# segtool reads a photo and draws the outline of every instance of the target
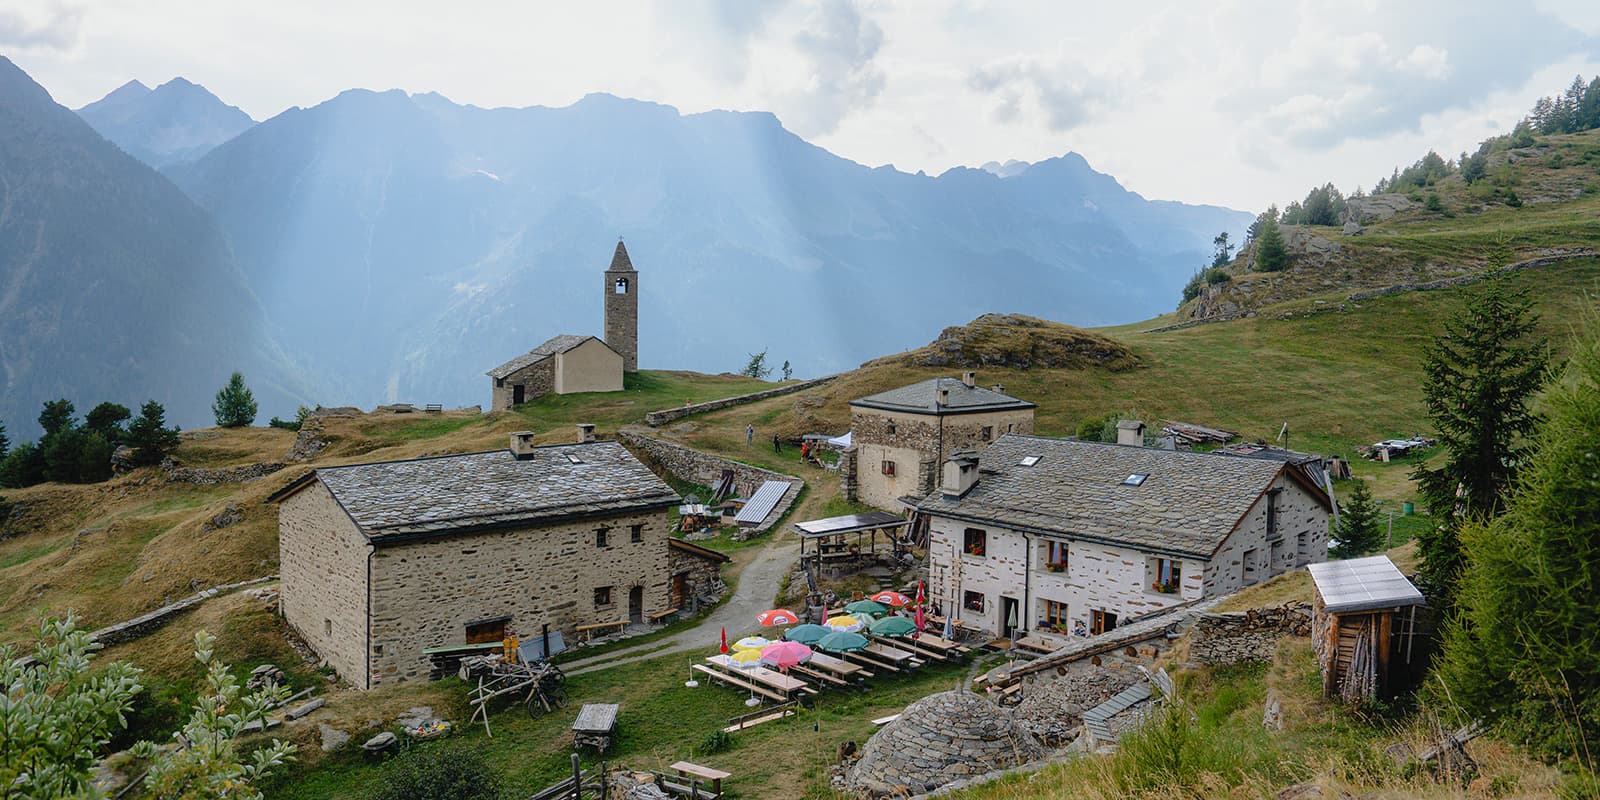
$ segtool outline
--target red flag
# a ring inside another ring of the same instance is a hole
[[[729,653],[729,648],[726,639],[726,631],[724,626],[721,630],[721,635],[720,652],[724,654]]]
[[[915,621],[916,627],[919,633],[923,631],[925,627],[924,604],[925,600],[924,583],[919,580],[915,602]]]

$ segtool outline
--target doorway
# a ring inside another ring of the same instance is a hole
[[[1007,638],[1013,638],[1019,626],[1020,617],[1019,616],[1018,601],[1014,598],[1001,596],[1000,618],[1003,636]]]
[[[672,576],[670,607],[679,608],[684,608],[687,600],[687,573],[679,573]]]
[[[1109,632],[1117,626],[1118,618],[1115,613],[1097,609],[1091,611],[1090,630],[1091,635],[1097,635]]]
[[[629,621],[633,623],[641,623],[643,620],[643,586],[634,586],[629,591],[628,609]]]
[[[518,405],[525,403],[525,386],[522,384],[513,384],[513,392],[512,405]]]

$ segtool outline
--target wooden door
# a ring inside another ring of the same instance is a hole
[[[513,393],[512,404],[515,405],[523,404],[525,401],[525,386],[521,384],[515,384],[513,387]]]
[[[1101,610],[1093,610],[1091,613],[1091,635],[1097,635],[1111,631],[1117,626],[1117,614]]]
[[[643,621],[643,586],[634,586],[629,591],[628,610],[630,622],[639,623]]]
[[[680,573],[673,576],[671,586],[671,607],[683,609],[687,601],[687,573]]]

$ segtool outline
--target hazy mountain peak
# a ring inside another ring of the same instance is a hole
[[[158,168],[171,164],[195,159],[255,124],[250,116],[238,108],[225,103],[204,87],[181,77],[175,77],[152,90],[137,80],[129,81],[103,98],[78,110],[78,114],[103,136],[148,165]]]
[[[990,161],[982,165],[980,169],[1002,178],[1012,177],[1026,171],[1031,163],[1014,159],[1009,159],[1003,163],[996,161]]]

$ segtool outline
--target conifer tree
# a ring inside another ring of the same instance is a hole
[[[1365,480],[1357,479],[1348,499],[1341,507],[1335,535],[1339,542],[1330,555],[1343,559],[1369,555],[1382,549],[1384,538],[1378,524],[1377,509]]]
[[[140,416],[129,424],[124,442],[137,450],[133,460],[136,465],[158,465],[168,452],[176,448],[180,441],[178,429],[165,427],[163,405],[152,400],[142,405]]]
[[[37,421],[46,437],[59,432],[73,426],[75,409],[73,403],[63,398],[51,401],[45,401]]]
[[[217,394],[212,408],[217,426],[228,428],[249,426],[257,416],[258,407],[250,390],[246,385],[241,373],[234,372],[225,386]]]
[[[1259,221],[1256,243],[1257,250],[1255,267],[1257,271],[1274,272],[1286,269],[1289,261],[1288,251],[1279,226],[1276,220],[1268,217]]]
[[[1595,464],[1600,452],[1600,328],[1578,345],[1561,380],[1554,381],[1542,404],[1548,415],[1538,426],[1534,442],[1500,518],[1470,521],[1461,532],[1465,563],[1459,586],[1456,616],[1446,629],[1439,670],[1450,701],[1461,705],[1466,713],[1494,723],[1547,758],[1578,756],[1592,773],[1600,746],[1600,662],[1594,655],[1600,636],[1600,503]]]
[[[1458,530],[1466,518],[1491,518],[1499,514],[1524,452],[1523,439],[1533,430],[1537,417],[1529,402],[1542,383],[1548,359],[1546,342],[1533,334],[1538,321],[1525,291],[1512,290],[1493,278],[1444,327],[1444,331],[1425,351],[1424,392],[1426,407],[1444,451],[1444,463],[1435,469],[1420,464],[1413,473],[1425,506],[1433,516],[1434,527],[1418,535],[1419,574],[1435,606],[1447,608],[1461,562]]]
[[[9,440],[6,434],[6,428],[4,422],[0,420],[0,459],[4,459],[9,451]]]
[[[111,402],[101,402],[85,416],[85,427],[91,431],[97,432],[109,442],[116,443],[124,433],[121,423],[131,418],[131,411],[125,406]]]

